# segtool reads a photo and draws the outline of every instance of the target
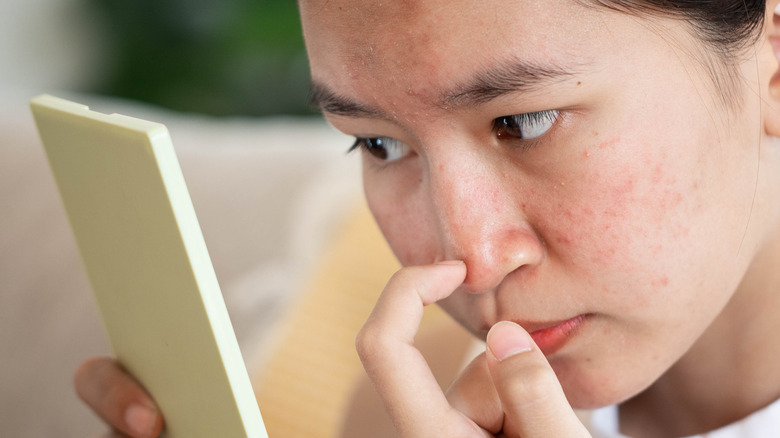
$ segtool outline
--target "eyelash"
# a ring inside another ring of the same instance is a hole
[[[536,112],[518,114],[499,117],[493,120],[493,130],[499,140],[506,140],[524,143],[523,149],[529,149],[537,143],[539,138],[544,136],[551,130],[558,120],[561,113],[557,110],[545,110]],[[377,156],[372,150],[376,151],[383,147],[383,143],[387,142],[396,148],[409,148],[398,140],[387,137],[357,137],[355,143],[347,150],[347,154],[359,148],[365,152],[369,152],[380,160],[391,162],[396,160],[387,160],[387,149],[383,156]],[[530,137],[526,138],[523,128],[530,128]],[[371,146],[374,142],[377,146]]]
[[[547,110],[543,111],[533,112],[500,117],[494,120],[494,130],[498,138],[502,140],[518,140],[530,142],[545,135],[550,131],[557,121],[560,115],[559,110]],[[519,129],[520,127],[529,128],[529,134],[523,131],[512,133],[510,131]],[[533,132],[535,128],[538,132]]]
[[[408,152],[409,147],[400,141],[389,137],[378,137],[368,138],[358,137],[353,145],[348,149],[347,154],[358,148],[365,152],[367,152],[379,159],[388,163],[401,158]],[[388,159],[389,155],[398,154],[399,150],[403,155],[396,157],[392,159]],[[383,155],[382,157],[371,151],[379,151]]]

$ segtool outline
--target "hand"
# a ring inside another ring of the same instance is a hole
[[[432,436],[533,438],[590,437],[570,407],[551,367],[525,330],[511,322],[497,323],[487,335],[487,352],[476,359],[456,381],[445,396],[420,353],[414,346],[414,339],[423,314],[423,307],[447,297],[465,280],[466,266],[460,262],[444,262],[434,265],[404,268],[394,275],[380,297],[370,317],[357,337],[356,346],[366,371],[384,402],[398,432],[402,438],[427,438]]]
[[[163,418],[150,396],[142,389],[140,384],[124,371],[116,361],[110,358],[93,358],[83,363],[75,373],[74,382],[77,393],[84,402],[114,430],[106,437],[154,438],[159,436],[163,428]]]

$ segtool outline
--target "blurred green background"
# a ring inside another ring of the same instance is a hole
[[[276,114],[313,114],[308,105],[308,68],[299,21],[296,1],[290,0],[83,0],[91,15],[99,24],[105,56],[102,75],[88,91],[142,101],[180,111],[219,115],[262,116]]]

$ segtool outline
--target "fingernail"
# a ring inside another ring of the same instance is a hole
[[[779,4],[775,7],[774,14],[779,15],[780,15],[780,4]]]
[[[487,336],[487,346],[493,356],[500,361],[504,360],[512,356],[532,350],[532,341],[529,335],[518,325],[512,322],[507,321],[503,321],[494,325],[490,330]]]
[[[464,264],[464,262],[460,260],[444,260],[446,261],[441,261],[435,263],[438,265],[460,265]]]
[[[133,404],[125,411],[125,421],[128,427],[135,435],[145,437],[149,436],[155,424],[157,412],[145,406],[138,404]]]

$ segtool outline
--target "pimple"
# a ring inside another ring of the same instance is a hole
[[[566,245],[570,245],[571,243],[571,238],[567,235],[561,235],[556,238],[556,240],[559,244]]]
[[[665,275],[658,278],[656,279],[651,282],[651,285],[656,288],[660,288],[658,287],[664,288],[669,285],[669,280],[667,276]]]
[[[616,181],[614,186],[610,190],[612,202],[611,201],[610,210],[615,208],[620,209],[625,205],[635,199],[635,182],[633,177],[629,177],[621,181],[620,180]],[[625,172],[625,174],[629,174],[629,172]],[[615,216],[619,216],[616,213]]]

